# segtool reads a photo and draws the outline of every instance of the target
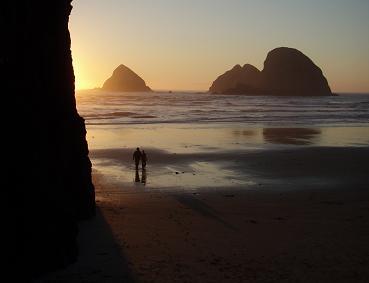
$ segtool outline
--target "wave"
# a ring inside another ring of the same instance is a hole
[[[346,95],[330,97],[276,97],[246,96],[232,96],[186,93],[157,93],[153,94],[143,93],[122,94],[118,93],[96,93],[92,91],[77,95],[79,113],[84,117],[88,125],[134,124],[167,123],[219,123],[238,122],[262,125],[291,125],[295,124],[302,125],[339,125],[348,124],[360,126],[369,124],[369,95]]]

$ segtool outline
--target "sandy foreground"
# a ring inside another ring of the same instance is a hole
[[[277,151],[274,155],[248,156],[248,162],[263,182],[247,189],[227,189],[188,191],[152,191],[122,190],[114,184],[108,182],[96,172],[94,176],[98,209],[96,218],[81,224],[79,237],[80,245],[80,261],[64,270],[43,277],[38,282],[369,282],[369,193],[366,169],[368,150],[331,149],[326,151],[301,152],[292,156],[304,156],[306,161],[302,163]],[[309,183],[295,181],[310,179],[313,175],[316,181]],[[282,178],[271,179],[273,172]],[[324,168],[317,173],[316,164]],[[339,184],[332,182],[332,178],[338,180]]]

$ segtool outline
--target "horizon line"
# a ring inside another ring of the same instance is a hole
[[[185,92],[196,93],[200,92],[201,93],[206,93],[210,91],[208,90],[203,90],[197,89],[199,90],[193,89],[151,89],[153,93],[154,92]],[[332,91],[332,93],[340,94],[355,95],[355,94],[362,95],[369,94],[369,90],[367,91]],[[75,91],[79,91],[96,90],[100,90],[103,88],[99,87],[95,87],[91,88],[75,88]],[[125,92],[123,91],[122,91],[123,93]]]

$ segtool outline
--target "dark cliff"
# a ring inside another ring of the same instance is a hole
[[[250,65],[244,65],[249,66],[247,74],[239,65],[217,78],[213,83],[209,90],[211,93],[226,94],[263,95],[292,96],[327,96],[332,95],[329,85],[320,68],[313,63],[313,61],[301,52],[292,48],[280,47],[269,52],[264,63],[264,69],[260,72],[254,67]]]
[[[7,193],[6,202],[12,206],[4,230],[9,232],[8,261],[18,265],[22,272],[16,276],[33,276],[45,271],[64,266],[76,260],[78,251],[76,245],[77,221],[93,216],[95,211],[94,189],[91,179],[91,164],[89,159],[84,120],[77,114],[74,92],[74,74],[72,64],[68,26],[69,15],[71,11],[71,0],[47,1],[49,0],[33,1],[5,1],[1,8],[1,23],[2,39],[0,59],[0,72],[2,89],[3,107],[7,110],[4,130],[6,145],[6,151],[4,155],[6,181],[10,181],[8,186],[3,188]]]
[[[111,77],[104,82],[102,89],[108,91],[134,92],[149,92],[152,90],[146,85],[145,81],[129,68],[123,65],[119,65],[114,71]]]

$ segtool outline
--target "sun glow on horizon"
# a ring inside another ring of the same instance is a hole
[[[369,2],[336,0],[333,5],[330,1],[306,0],[300,1],[286,0],[282,1],[254,0],[239,1],[205,0],[201,1],[163,0],[118,1],[80,0],[74,2],[69,26],[71,31],[73,59],[75,74],[75,86],[77,90],[100,87],[118,65],[123,63],[144,79],[147,85],[154,90],[189,90],[206,91],[217,77],[237,64],[251,64],[261,70],[267,54],[272,49],[283,46],[299,49],[320,67],[328,81],[333,92],[369,92],[369,13]]]

